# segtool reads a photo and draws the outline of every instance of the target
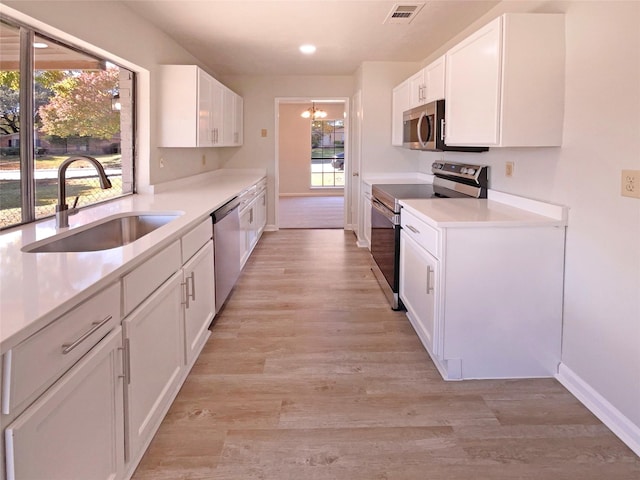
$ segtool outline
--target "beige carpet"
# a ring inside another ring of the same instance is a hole
[[[344,227],[344,198],[341,196],[324,196],[322,197],[280,197],[279,202],[279,227],[282,229],[336,229]]]

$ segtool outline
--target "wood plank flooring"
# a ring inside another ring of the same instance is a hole
[[[222,480],[374,480],[387,479],[416,480],[520,479],[525,480],[640,480],[640,459],[554,379],[443,382],[403,313],[391,311],[371,271],[368,251],[356,248],[353,233],[339,230],[284,230],[265,233],[246,266],[228,304],[215,321],[211,337],[133,477],[137,480],[217,479]]]
[[[344,229],[344,196],[314,196],[292,197],[284,196],[279,198],[279,228],[284,229],[296,229],[305,228],[320,229],[333,228]]]

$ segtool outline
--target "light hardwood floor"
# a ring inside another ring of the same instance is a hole
[[[164,421],[134,476],[136,480],[190,479],[249,480],[375,480],[379,479],[426,480],[520,479],[525,480],[640,480],[640,459],[554,379],[443,382],[403,313],[391,311],[371,272],[368,251],[356,248],[353,233],[339,230],[287,230],[265,234],[247,264],[227,305],[215,321],[210,339]]]
[[[344,196],[316,196],[294,197],[283,196],[279,198],[279,228],[284,229],[313,228],[317,229],[334,228],[344,228]]]

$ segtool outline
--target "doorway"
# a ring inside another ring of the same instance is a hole
[[[349,170],[348,131],[348,98],[291,98],[276,98],[276,137],[275,168],[276,202],[275,215],[278,228],[349,228],[348,175]],[[313,112],[325,112],[314,117]]]

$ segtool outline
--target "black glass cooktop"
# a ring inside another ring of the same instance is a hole
[[[372,187],[372,195],[378,200],[397,213],[399,212],[399,200],[425,198],[469,198],[469,196],[459,192],[441,186],[430,184],[374,184]]]

